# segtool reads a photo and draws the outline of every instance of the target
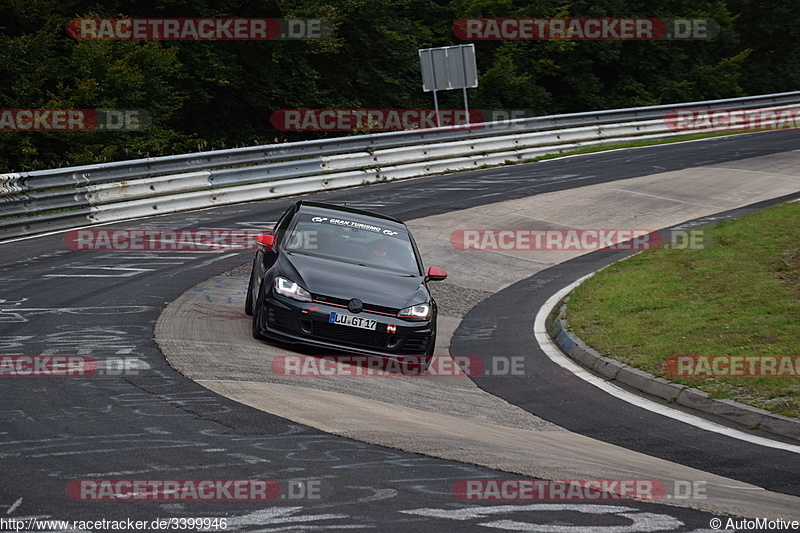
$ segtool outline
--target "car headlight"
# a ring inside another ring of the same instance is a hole
[[[274,288],[275,292],[292,299],[304,301],[311,301],[312,299],[311,294],[306,290],[296,283],[288,279],[281,276],[277,276],[274,281]]]
[[[427,304],[420,304],[403,308],[398,314],[399,317],[409,320],[425,320],[431,317],[431,306]]]

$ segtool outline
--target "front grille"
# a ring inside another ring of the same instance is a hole
[[[390,335],[386,333],[363,329],[332,324],[324,322],[314,321],[312,324],[312,331],[314,336],[333,341],[337,343],[356,346],[364,346],[380,348],[386,348],[389,341]]]
[[[396,316],[401,309],[365,303],[363,305],[363,312],[374,312]],[[346,299],[338,298],[324,295],[314,294],[312,296],[313,300],[320,302],[328,303],[345,307],[346,308],[350,300]]]
[[[422,355],[426,353],[427,348],[430,337],[423,335],[402,335],[390,334],[385,332],[345,326],[317,320],[313,320],[308,317],[298,319],[291,311],[269,307],[267,313],[268,326],[273,329],[295,335],[308,336],[322,340],[346,346],[369,348],[401,355]],[[304,324],[300,327],[300,322]]]

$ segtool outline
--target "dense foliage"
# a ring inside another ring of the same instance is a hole
[[[274,130],[268,121],[274,110],[298,108],[432,108],[431,94],[421,92],[418,48],[459,44],[452,30],[453,21],[466,17],[614,17],[713,18],[722,28],[715,40],[698,41],[476,41],[481,84],[470,92],[470,106],[485,109],[528,109],[543,114],[681,102],[793,90],[800,88],[800,49],[794,25],[800,18],[800,3],[795,0],[604,0],[530,0],[0,0],[0,109],[146,109],[154,123],[140,132],[0,132],[0,173],[310,138],[331,133],[287,133]],[[71,39],[64,28],[75,17],[244,17],[321,18],[332,23],[334,34],[323,40],[283,41],[84,41]],[[439,92],[441,108],[462,106],[460,91]]]

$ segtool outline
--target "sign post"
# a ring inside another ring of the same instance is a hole
[[[446,47],[422,49],[419,50],[424,92],[433,92],[435,110],[438,127],[441,127],[438,105],[437,90],[447,90],[462,89],[467,122],[469,125],[469,110],[466,89],[478,87],[477,69],[474,44],[466,44]]]

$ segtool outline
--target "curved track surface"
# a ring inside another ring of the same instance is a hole
[[[196,310],[197,338],[217,326],[233,331],[247,322],[236,317],[237,277],[214,278],[248,261],[250,254],[67,252],[59,234],[3,245],[4,302],[0,305],[2,354],[85,354],[99,359],[121,357],[139,359],[138,374],[96,376],[89,378],[9,378],[1,381],[5,403],[0,449],[6,481],[0,489],[0,501],[15,517],[40,515],[66,519],[226,516],[235,531],[271,531],[283,528],[414,530],[435,527],[453,531],[481,527],[573,532],[575,527],[608,526],[604,531],[668,531],[706,528],[710,514],[684,508],[639,502],[500,505],[459,501],[451,491],[456,479],[516,476],[458,462],[432,458],[333,436],[226,399],[186,379],[167,365],[152,338],[154,324],[165,305],[196,285],[208,299]],[[403,409],[418,409],[422,415],[404,419],[410,431],[432,410],[431,426],[454,427],[452,417],[505,428],[497,441],[484,444],[499,458],[520,443],[501,445],[509,431],[533,431],[550,442],[540,463],[549,461],[559,447],[591,464],[595,452],[589,441],[574,432],[703,471],[789,495],[798,495],[796,455],[710,435],[605,398],[543,359],[518,318],[534,315],[538,301],[583,271],[591,271],[608,258],[592,254],[545,269],[567,258],[494,257],[487,268],[449,268],[451,249],[423,251],[428,262],[452,269],[451,287],[442,289],[442,303],[451,303],[451,331],[467,311],[452,338],[449,351],[492,357],[525,354],[537,369],[522,378],[476,378],[477,388],[465,378],[393,384],[394,398],[379,411],[359,413],[362,432],[377,413],[391,417]],[[589,156],[319,194],[314,198],[380,210],[410,221],[416,235],[430,237],[452,231],[437,219],[455,211],[476,210],[501,217],[502,227],[538,222],[586,227],[594,207],[611,208],[616,202],[586,192],[588,186],[638,197],[634,204],[642,216],[653,209],[646,203],[673,194],[667,225],[798,191],[796,152],[800,142],[795,132],[776,132]],[[322,498],[269,502],[92,502],[70,500],[64,489],[71,480],[87,478],[179,479],[268,478],[282,483],[282,496],[291,496],[288,483],[314,479],[323,486]],[[282,199],[124,224],[136,228],[269,227],[290,200]],[[737,186],[705,194],[716,200],[699,202],[673,197],[683,189],[697,199],[697,186],[724,169]],[[483,405],[483,410],[458,409],[458,404],[427,406],[441,386]],[[570,205],[584,220],[558,220],[546,206]],[[662,177],[633,191],[625,180],[654,174]],[[347,410],[365,405],[340,391],[323,391],[340,396]],[[550,195],[532,213],[524,210],[531,197]],[[514,209],[499,213],[489,205],[517,201]],[[632,211],[628,205],[617,214],[605,212],[616,224]],[[475,226],[474,211],[461,221],[461,229]],[[215,351],[230,355],[230,346],[221,338]],[[698,474],[686,470],[677,479],[699,480]],[[793,502],[788,496],[776,495],[769,502]],[[474,462],[515,470],[475,457]],[[637,467],[640,455],[630,454],[629,464]],[[235,371],[240,361],[231,361],[226,370]],[[558,437],[571,439],[568,444],[553,444]],[[499,408],[504,416],[487,420]],[[438,446],[448,452],[447,439]]]

